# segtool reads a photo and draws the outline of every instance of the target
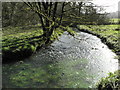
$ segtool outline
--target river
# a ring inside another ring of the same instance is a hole
[[[14,63],[8,64],[3,65],[3,87],[10,88],[89,88],[94,88],[96,83],[97,82],[103,77],[107,76],[109,72],[113,72],[118,69],[118,60],[115,58],[117,57],[106,45],[102,43],[100,39],[95,36],[86,33],[80,32],[74,37],[70,36],[66,31],[62,36],[59,37],[59,40],[57,40],[49,46],[38,51],[33,55],[23,61],[18,62]]]

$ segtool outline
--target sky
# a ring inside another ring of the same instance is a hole
[[[115,12],[118,11],[118,2],[120,2],[120,0],[89,0],[89,1],[92,1],[95,4],[100,6],[106,6],[105,9],[106,12]],[[5,1],[21,1],[21,0],[5,0]],[[59,0],[59,1],[66,1],[66,0]],[[29,1],[34,1],[34,0],[29,0]],[[75,1],[75,0],[70,0],[70,1]],[[84,0],[80,0],[80,1],[84,1]],[[85,1],[88,1],[88,0],[85,0]],[[119,4],[119,7],[120,7],[120,4]],[[1,1],[4,1],[4,0]],[[53,0],[53,1],[55,1]],[[41,1],[41,0],[40,1]],[[47,1],[47,0],[46,0]],[[68,1],[69,1],[69,0]],[[77,0],[76,0],[77,1]],[[119,10],[120,11],[120,10]]]
[[[92,2],[97,5],[101,5],[99,6],[103,5],[101,6],[108,6],[103,8],[106,10],[104,11],[109,12],[114,12],[118,11],[118,2],[120,2],[120,0],[93,0]],[[119,5],[119,7],[120,7],[120,6]]]

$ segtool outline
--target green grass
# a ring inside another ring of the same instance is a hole
[[[21,59],[21,57],[29,56],[33,53],[39,48],[43,45],[45,44],[45,42],[43,38],[44,37],[37,38],[33,38],[36,37],[41,36],[43,34],[43,30],[41,28],[37,27],[33,27],[24,29],[20,27],[10,27],[6,28],[3,28],[3,29],[2,43],[3,63],[5,58],[5,60],[10,59],[12,60],[12,58],[15,59]],[[51,39],[51,41],[55,40],[57,37],[63,33],[63,30],[57,28],[52,35],[50,39]]]
[[[79,28],[82,29],[86,29],[93,32],[94,33],[100,35],[102,37],[106,38],[107,39],[107,43],[111,43],[115,48],[112,49],[116,52],[119,50],[119,40],[118,42],[119,38],[119,32],[118,27],[120,27],[120,25],[79,25]]]
[[[40,26],[36,26],[38,27],[6,27],[2,29],[3,36],[13,35],[17,36],[14,34],[18,34],[19,35],[21,33],[26,33],[34,31],[40,30]]]
[[[97,84],[97,87],[102,88],[99,90],[106,90],[107,87],[107,90],[111,89],[109,88],[115,88],[113,89],[119,90],[120,88],[119,83],[120,85],[120,70],[117,71],[113,73],[109,73],[109,76],[101,79]]]
[[[109,22],[114,23],[118,23],[120,20],[119,18],[114,18],[109,20],[111,21]]]

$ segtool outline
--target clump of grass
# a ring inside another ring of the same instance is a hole
[[[119,84],[120,86],[120,70],[119,70],[113,73],[109,73],[109,76],[101,79],[97,84],[98,89],[101,90],[114,90],[112,89],[119,90],[120,88]]]

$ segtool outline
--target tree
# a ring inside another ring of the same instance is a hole
[[[71,22],[71,18],[73,18],[72,16],[76,17],[75,16],[75,14],[71,13],[74,10],[78,8],[78,4],[77,6],[76,3],[66,2],[58,2],[60,3],[56,2],[23,2],[27,5],[28,5],[31,10],[32,10],[39,16],[41,24],[43,29],[44,35],[45,38],[43,38],[47,41],[45,42],[48,43],[53,32],[56,28],[65,26],[66,25],[65,23],[67,23],[67,25],[69,25],[75,21],[76,20],[72,20]],[[79,4],[79,11],[80,13],[80,9],[82,5],[82,4],[83,3]]]
[[[24,2],[25,4],[29,6],[29,8],[35,12],[39,17],[42,27],[44,34],[45,35],[43,35],[46,42],[47,44],[50,40],[50,38],[53,32],[53,30],[60,26],[60,25],[62,21],[63,12],[65,4],[63,1],[63,3],[53,2]],[[61,4],[62,5],[61,10],[60,17],[58,18],[56,14],[58,9],[58,4]]]

